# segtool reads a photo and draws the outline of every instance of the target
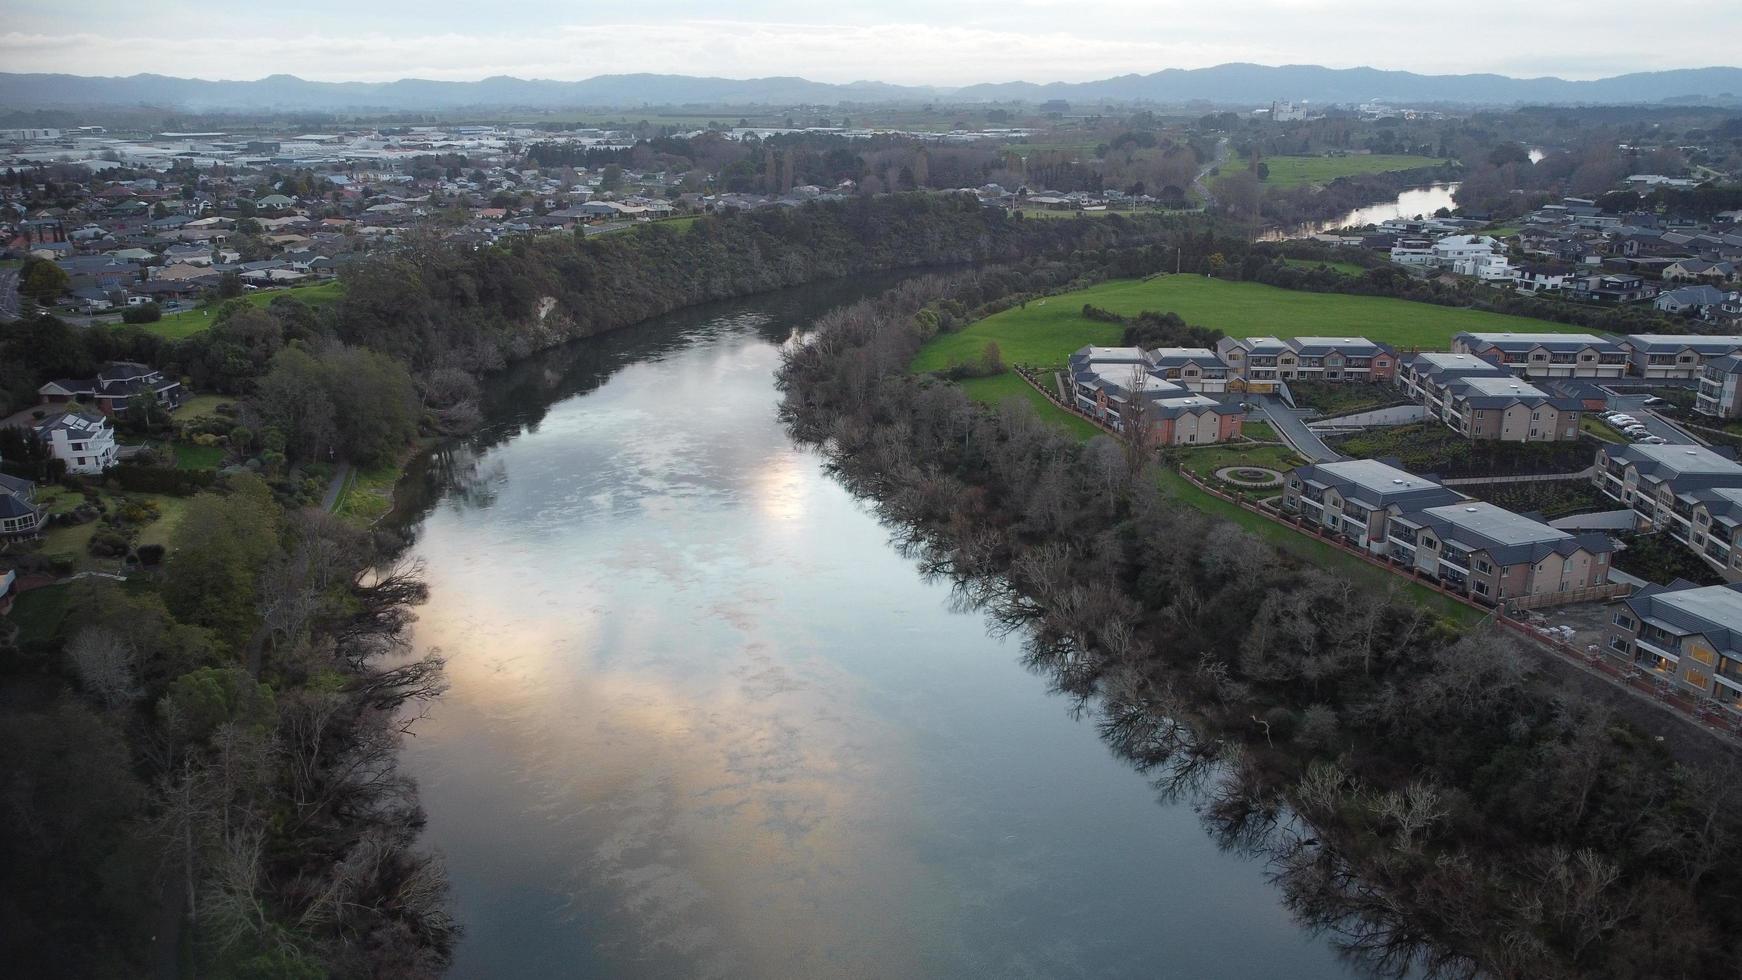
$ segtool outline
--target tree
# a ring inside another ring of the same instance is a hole
[[[71,287],[70,276],[54,262],[39,258],[31,258],[24,264],[19,280],[18,291],[42,306],[53,306]]]
[[[608,192],[619,190],[623,185],[623,169],[618,165],[613,163],[608,165],[603,169],[600,180],[600,190]]]
[[[171,538],[171,556],[166,565],[167,578],[163,592],[168,609],[183,623],[212,628],[236,649],[248,640],[256,615],[259,571],[278,548],[278,507],[265,483],[255,476],[232,476],[230,493],[202,492],[189,500],[183,521]]]
[[[162,309],[155,301],[128,307],[122,312],[122,319],[124,323],[137,324],[156,322],[162,319]]]

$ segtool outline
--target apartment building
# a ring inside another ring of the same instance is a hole
[[[1709,698],[1733,711],[1742,712],[1742,584],[1700,587],[1682,579],[1668,586],[1650,585],[1614,604],[1605,649],[1609,655],[1649,670],[1675,687],[1701,697]]]
[[[1693,551],[1710,566],[1731,581],[1742,580],[1742,487],[1720,487],[1690,492],[1690,518],[1684,535],[1680,533],[1680,524],[1672,525],[1670,533]]]
[[[1628,353],[1616,342],[1589,334],[1475,333],[1466,332],[1454,336],[1451,347],[1453,352],[1471,354],[1488,360],[1508,370],[1533,378],[1621,378],[1627,373]]]
[[[1164,347],[1148,350],[1145,354],[1153,374],[1193,391],[1207,393],[1219,393],[1228,390],[1228,366],[1212,350],[1205,348]]]
[[[1701,368],[1700,381],[1696,395],[1695,410],[1699,413],[1721,419],[1732,419],[1742,417],[1742,357],[1731,355],[1706,359]]]
[[[1597,450],[1593,484],[1606,495],[1635,511],[1644,521],[1665,530],[1685,544],[1692,540],[1693,510],[1698,492],[1726,488],[1742,488],[1742,464],[1704,447],[1680,445],[1604,445]]]
[[[1368,551],[1482,601],[1497,603],[1506,598],[1570,591],[1603,584],[1607,579],[1613,545],[1605,534],[1575,535],[1484,502],[1473,500],[1430,479],[1409,473],[1384,460],[1356,460],[1300,467],[1285,480],[1283,509]]]
[[[1471,354],[1443,352],[1425,352],[1402,356],[1399,360],[1396,378],[1396,385],[1413,400],[1429,409],[1430,415],[1442,417],[1446,386],[1455,378],[1471,376],[1487,376],[1510,377],[1505,370],[1492,362]]]
[[[1195,392],[1178,382],[1163,377],[1146,351],[1136,348],[1111,348],[1083,347],[1067,359],[1076,408],[1122,432],[1132,422],[1139,420],[1148,430],[1146,439],[1153,445],[1185,445],[1215,443],[1241,437],[1245,408],[1237,401],[1226,402]]]
[[[1246,381],[1266,382],[1299,380],[1337,382],[1361,382],[1388,381],[1396,375],[1397,353],[1389,346],[1358,337],[1297,337],[1285,340],[1274,337],[1222,338],[1215,351],[1225,363],[1230,375]]]
[[[1621,346],[1627,351],[1632,375],[1648,379],[1693,379],[1701,377],[1705,363],[1710,360],[1742,353],[1742,336],[1663,335],[1642,334],[1623,337]]]
[[[1569,441],[1579,439],[1584,402],[1580,399],[1551,393],[1510,375],[1473,375],[1447,379],[1443,394],[1441,421],[1470,439],[1520,442]]]

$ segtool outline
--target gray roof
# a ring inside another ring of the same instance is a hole
[[[33,491],[36,484],[32,481],[0,473],[0,493],[8,494],[29,493]]]
[[[1463,495],[1430,479],[1407,472],[1382,460],[1361,459],[1308,465],[1298,468],[1294,473],[1303,481],[1336,489],[1346,498],[1355,499],[1376,508],[1395,504],[1412,510],[1464,500]]]
[[[1287,343],[1301,354],[1317,356],[1335,351],[1358,357],[1372,356],[1388,350],[1384,346],[1362,337],[1309,337],[1294,337]]]
[[[1684,580],[1678,580],[1670,586],[1646,586],[1624,600],[1625,605],[1643,619],[1680,635],[1702,634],[1720,651],[1734,658],[1742,658],[1738,651],[1742,644],[1742,583],[1700,587]]]
[[[1465,332],[1457,335],[1454,339],[1478,350],[1490,347],[1509,352],[1522,353],[1539,347],[1554,352],[1574,352],[1589,347],[1601,350],[1619,350],[1619,346],[1612,341],[1591,334],[1525,333],[1504,332],[1494,333],[1479,333]]]
[[[1742,349],[1742,336],[1726,335],[1704,335],[1682,334],[1676,335],[1654,334],[1628,335],[1625,339],[1633,348],[1649,353],[1676,353],[1684,349],[1691,349],[1705,356],[1720,356],[1730,354]],[[1723,294],[1714,289],[1721,301]],[[1688,287],[1709,289],[1713,287]]]
[[[1641,477],[1666,483],[1677,493],[1723,486],[1742,486],[1742,464],[1704,447],[1681,445],[1647,445],[1638,443],[1624,446],[1609,446],[1604,449],[1611,459],[1636,468]]]
[[[1582,400],[1549,393],[1523,380],[1504,373],[1454,377],[1446,380],[1445,384],[1448,395],[1463,400],[1475,408],[1501,408],[1515,403],[1536,406],[1547,404],[1563,410],[1576,410],[1582,407]]]
[[[1506,565],[1538,561],[1550,554],[1570,555],[1581,549],[1593,553],[1607,553],[1614,549],[1608,536],[1599,533],[1575,535],[1486,502],[1472,500],[1432,507],[1405,516],[1416,523],[1434,527],[1442,539],[1461,545],[1468,550],[1486,552],[1497,564]]]

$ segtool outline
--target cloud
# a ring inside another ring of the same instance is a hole
[[[560,79],[629,72],[705,74],[739,78],[790,74],[830,82],[869,80],[948,86],[987,81],[1077,81],[1234,61],[1404,68],[1429,72],[1481,72],[1586,78],[1625,71],[1733,61],[1721,24],[1690,42],[1667,49],[1640,48],[1626,30],[1587,31],[1544,8],[1492,10],[1509,28],[1493,34],[1488,16],[1496,0],[1477,0],[1443,24],[1399,23],[1395,7],[1370,0],[1233,0],[1217,5],[1159,6],[1128,0],[1011,0],[999,9],[974,1],[933,17],[918,9],[899,9],[900,21],[823,23],[693,17],[654,22],[559,24],[541,30],[487,31],[445,30],[397,32],[361,29],[343,34],[293,21],[277,26],[270,38],[226,36],[232,27],[205,27],[189,13],[156,22],[190,29],[149,36],[15,31],[0,36],[0,61],[10,70],[110,74],[149,72],[210,78],[254,78],[280,72],[318,80],[386,81],[405,77],[468,80],[499,74]],[[1566,43],[1544,48],[1538,27]],[[1429,30],[1433,43],[1406,43]],[[851,20],[865,12],[845,11],[836,19]]]

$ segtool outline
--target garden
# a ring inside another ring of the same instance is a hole
[[[1594,463],[1596,442],[1585,439],[1551,442],[1503,442],[1496,440],[1473,440],[1432,420],[1404,425],[1371,429],[1326,440],[1332,449],[1352,458],[1397,459],[1404,469],[1421,474],[1435,474],[1443,478],[1570,473],[1585,469]]]

